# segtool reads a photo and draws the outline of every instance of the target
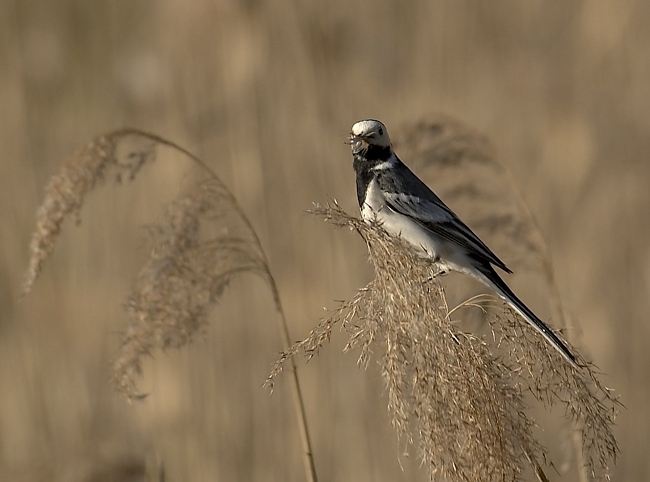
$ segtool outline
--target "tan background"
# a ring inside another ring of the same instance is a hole
[[[76,148],[98,133],[131,125],[168,137],[196,153],[217,170],[249,214],[269,255],[295,338],[303,337],[335,300],[348,297],[372,276],[361,241],[346,231],[337,231],[303,214],[312,202],[336,198],[350,211],[355,210],[354,179],[345,138],[353,121],[374,116],[392,126],[433,113],[447,113],[490,137],[501,161],[510,167],[550,246],[566,306],[582,328],[580,345],[626,405],[615,430],[623,453],[613,473],[614,480],[645,480],[648,471],[650,362],[648,211],[650,207],[650,3],[639,0],[608,2],[434,1],[390,2],[219,0],[211,1],[0,1],[0,480],[141,480],[141,471],[162,462],[170,481],[259,480],[303,480],[298,438],[286,382],[271,397],[260,387],[282,344],[269,314],[270,296],[261,281],[247,276],[235,282],[216,311],[204,339],[177,352],[157,353],[142,387],[152,395],[143,403],[128,404],[107,384],[124,317],[120,307],[147,249],[142,225],[154,219],[188,167],[173,156],[163,156],[131,185],[95,193],[84,210],[81,228],[69,224],[33,293],[22,300],[19,295],[35,214],[47,180]],[[354,354],[340,355],[345,340],[342,334],[302,371],[320,480],[427,480],[414,461],[400,456],[387,418],[377,369],[358,370]],[[559,471],[566,460],[566,435],[549,428],[545,436]]]

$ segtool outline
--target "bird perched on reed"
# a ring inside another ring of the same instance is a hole
[[[455,271],[468,275],[480,281],[492,289],[541,334],[574,367],[579,367],[575,356],[547,325],[538,318],[513,292],[495,270],[494,266],[508,273],[513,273],[444,202],[399,159],[394,150],[386,127],[378,120],[368,119],[359,121],[352,126],[349,142],[351,147],[356,178],[357,195],[362,218],[368,222],[378,222],[389,234],[401,237],[434,261],[442,272]]]

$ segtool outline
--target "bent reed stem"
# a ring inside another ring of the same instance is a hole
[[[194,154],[179,145],[160,136],[134,128],[123,128],[97,137],[86,147],[79,150],[69,163],[64,164],[61,172],[50,180],[45,200],[37,215],[37,228],[32,239],[30,264],[24,285],[24,294],[30,291],[41,270],[44,263],[53,251],[54,241],[59,234],[64,220],[76,214],[79,221],[79,211],[87,194],[95,187],[96,183],[103,180],[109,167],[117,167],[123,170],[116,175],[116,181],[120,181],[125,171],[132,180],[140,169],[151,157],[156,146],[168,147],[184,155],[201,168],[219,186],[221,198],[227,201],[248,234],[256,256],[261,263],[254,263],[256,269],[263,274],[271,290],[284,351],[291,346],[288,324],[281,303],[278,288],[270,269],[268,259],[257,234],[235,197],[226,187],[214,170]],[[307,482],[318,482],[306,414],[295,363],[292,360],[292,371],[291,382],[294,406],[300,434],[306,478]],[[121,165],[116,162],[115,149],[118,143],[128,137],[132,137],[153,142],[150,147],[132,155],[136,160]],[[148,354],[149,347],[138,342],[132,354],[136,361],[135,366],[127,368],[136,374],[140,373],[139,358]],[[132,339],[140,336],[143,327],[137,327],[137,333],[131,335]],[[241,272],[241,267],[231,273],[226,273],[225,281],[236,272]],[[134,397],[141,398],[141,394]]]
[[[318,482],[317,474],[314,460],[311,440],[308,427],[307,417],[297,371],[295,360],[291,359],[291,388],[300,435],[301,443],[303,447],[303,462],[308,482]],[[256,232],[231,191],[225,190],[237,213],[244,223],[258,249],[263,261],[264,266],[276,309],[276,317],[283,342],[283,351],[288,350],[292,345],[289,329],[281,302],[278,288],[270,269],[268,259]],[[175,143],[153,134],[135,129],[128,128],[116,131],[109,136],[118,137],[133,135],[149,139],[161,145],[177,150],[192,160],[217,181],[221,182],[215,171],[194,154]]]
[[[298,425],[303,452],[302,457],[308,482],[317,482],[317,475],[304,402],[298,376],[296,363],[292,358],[291,363],[291,389],[295,407],[295,412]],[[257,234],[241,207],[230,191],[226,190],[233,206],[244,223],[258,249],[263,261],[276,310],[276,318],[281,335],[284,350],[289,349],[292,345],[289,329],[281,302],[278,287],[270,270],[268,259]],[[177,150],[192,160],[216,180],[221,182],[215,171],[194,154],[173,142],[151,133],[129,128],[114,132],[112,136],[119,137],[129,135],[134,135],[149,139],[161,145]]]

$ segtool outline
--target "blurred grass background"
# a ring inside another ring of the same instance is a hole
[[[314,202],[335,198],[352,213],[357,208],[349,148],[343,144],[353,121],[376,117],[391,127],[434,113],[446,113],[488,136],[501,159],[512,171],[550,247],[565,303],[582,330],[569,335],[602,370],[604,382],[618,391],[625,406],[616,429],[622,452],[613,480],[644,480],[649,470],[650,324],[648,216],[650,205],[650,4],[639,0],[548,2],[538,0],[371,2],[266,1],[262,0],[59,2],[1,0],[0,5],[0,147],[0,480],[69,481],[140,480],[162,463],[169,481],[303,480],[300,451],[288,387],[280,382],[271,398],[261,386],[282,345],[270,318],[271,298],[262,282],[249,276],[233,283],[203,339],[180,351],[158,354],[148,367],[142,388],[152,394],[142,403],[128,404],[107,384],[123,321],[121,304],[148,248],[142,225],[155,219],[189,166],[165,154],[133,183],[93,195],[84,210],[81,230],[69,225],[31,295],[19,298],[30,236],[46,181],[77,147],[99,133],[129,125],[165,136],[199,155],[218,172],[248,213],[268,253],[295,338],[302,338],[334,301],[349,296],[372,276],[362,241],[349,232],[336,231],[303,213]],[[320,480],[425,480],[415,457],[402,457],[388,421],[378,372],[357,369],[354,354],[342,355],[343,335],[301,371]],[[559,469],[567,452],[567,434],[549,428],[545,440]]]

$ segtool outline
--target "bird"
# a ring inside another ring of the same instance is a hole
[[[348,142],[351,148],[353,159],[353,168],[356,174],[356,189],[361,216],[367,223],[378,223],[392,236],[401,237],[425,256],[430,258],[442,273],[453,271],[468,275],[488,286],[535,329],[575,368],[579,367],[576,357],[548,326],[518,298],[496,271],[495,267],[509,274],[513,272],[488,247],[435,193],[406,166],[395,153],[387,129],[383,123],[374,119],[367,119],[356,122],[352,127]]]

